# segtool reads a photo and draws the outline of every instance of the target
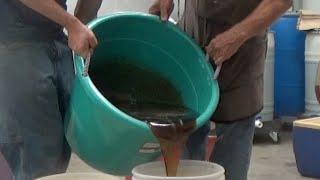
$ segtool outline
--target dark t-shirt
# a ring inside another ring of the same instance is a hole
[[[18,0],[0,0],[0,12],[2,12],[0,18],[0,22],[3,22],[8,28],[20,26],[24,26],[33,28],[38,29],[43,33],[48,34],[53,34],[62,32],[62,27],[40,14],[26,6]],[[66,0],[55,0],[65,9],[66,9]]]

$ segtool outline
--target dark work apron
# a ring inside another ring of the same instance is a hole
[[[215,113],[212,118],[214,121],[221,122],[235,121],[248,118],[260,112],[263,107],[263,76],[265,59],[267,44],[266,33],[264,32],[252,38],[245,42],[236,54],[230,59],[224,63],[218,80],[221,92],[221,95],[219,105]],[[249,15],[259,4],[262,0],[186,0],[185,8],[185,12],[182,19],[178,24],[203,47],[207,46],[212,39],[219,34],[222,33],[241,21]]]

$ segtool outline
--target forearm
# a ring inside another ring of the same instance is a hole
[[[78,0],[78,2],[74,13],[77,18],[85,24],[86,24],[92,20],[97,17],[97,13],[101,5],[102,1],[103,0]]]
[[[67,28],[68,24],[73,24],[71,23],[78,20],[74,17],[74,16],[70,14],[65,10],[54,0],[20,0],[22,3],[46,17],[60,25]]]
[[[292,4],[292,0],[263,0],[257,8],[246,18],[241,22],[236,25],[232,28],[233,31],[241,36],[244,40],[245,41],[251,38],[264,31],[277,19],[288,9],[290,8]]]

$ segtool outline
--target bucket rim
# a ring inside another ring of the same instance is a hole
[[[115,176],[107,174],[95,172],[89,173],[91,172],[72,172],[68,173],[64,173],[52,175],[39,178],[35,179],[38,180],[48,180],[56,178],[62,178],[70,176],[72,177],[76,176],[77,177],[89,176],[88,175],[93,178],[96,177],[103,177],[114,178],[115,180],[118,179],[120,180],[120,177]]]
[[[144,177],[142,178],[147,179],[149,178],[155,180],[194,180],[196,178],[204,179],[207,178],[219,177],[225,174],[225,170],[221,165],[214,163],[206,161],[192,160],[182,160],[181,159],[180,164],[184,163],[185,164],[204,165],[212,166],[213,167],[219,170],[216,174],[210,175],[205,175],[192,177],[161,177],[149,175],[141,174],[137,172],[138,170],[143,169],[148,166],[153,165],[162,164],[164,163],[160,161],[143,164],[136,167],[132,170],[132,173],[134,177]]]

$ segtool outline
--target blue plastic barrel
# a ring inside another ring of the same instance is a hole
[[[306,33],[301,31],[297,30],[298,15],[285,15],[272,25],[272,29],[275,33],[275,115],[280,116],[297,116],[303,113],[305,108],[305,104],[304,100],[305,96],[305,64],[304,62],[305,58],[304,54],[305,50],[305,45]]]

